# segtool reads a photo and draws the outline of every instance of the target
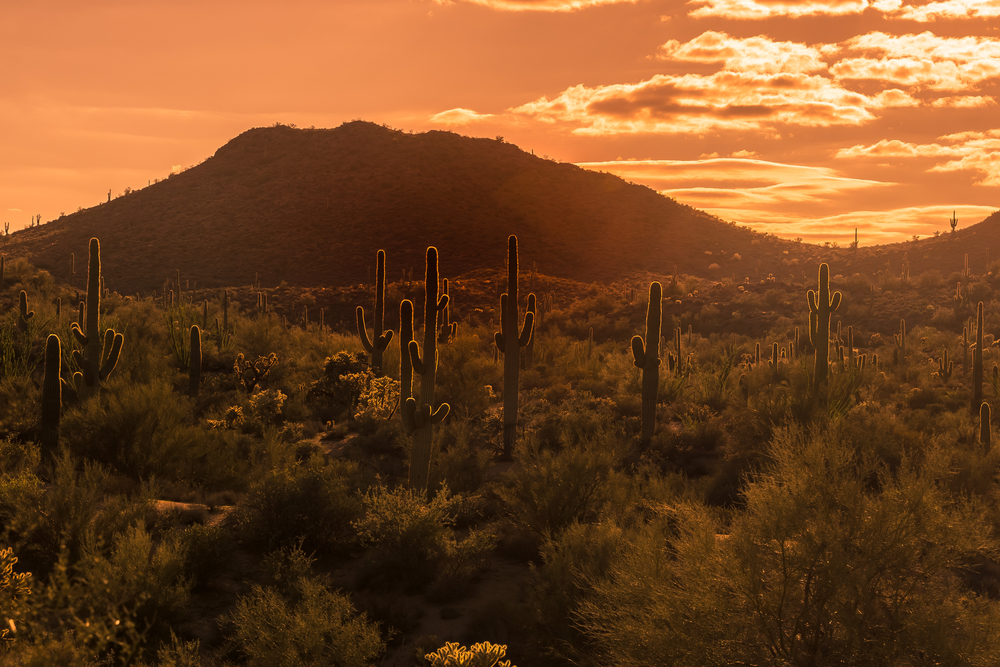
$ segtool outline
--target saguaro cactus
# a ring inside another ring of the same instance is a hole
[[[650,284],[646,320],[645,338],[637,335],[632,338],[631,343],[634,365],[642,370],[641,401],[641,440],[644,444],[650,441],[654,432],[655,424],[660,359],[659,352],[662,306],[662,288],[659,282],[654,281]]]
[[[814,386],[814,392],[818,395],[822,384],[827,377],[828,371],[829,344],[831,315],[840,307],[842,300],[842,294],[838,291],[830,297],[829,280],[829,266],[823,262],[818,269],[818,292],[811,290],[807,291],[807,299],[810,311],[809,317],[810,331],[810,342],[815,349]]]
[[[511,235],[508,240],[508,281],[507,292],[501,295],[501,330],[495,334],[495,344],[500,353],[504,355],[504,372],[503,447],[502,461],[513,461],[513,452],[516,436],[520,348],[527,345],[532,335],[534,313],[526,312],[523,327],[518,333],[518,262],[517,239],[515,235]]]
[[[947,348],[944,348],[942,357],[938,363],[939,368],[938,372],[939,376],[944,382],[948,382],[952,374],[954,367],[954,361],[949,359],[949,353]]]
[[[61,364],[61,342],[57,334],[50,334],[46,340],[44,364],[44,377],[42,390],[41,437],[42,450],[48,455],[54,455],[58,449],[60,413],[61,409],[62,382],[60,374]]]
[[[75,322],[71,327],[71,332],[84,349],[83,353],[74,350],[74,358],[83,371],[74,374],[73,378],[79,395],[83,398],[99,394],[101,382],[107,379],[117,364],[123,344],[123,335],[108,328],[104,333],[103,340],[100,332],[100,302],[101,298],[100,283],[101,273],[100,246],[98,238],[91,238],[89,246],[89,261],[86,309],[86,333]]]
[[[365,322],[363,306],[356,307],[358,334],[365,349],[371,356],[371,368],[381,373],[383,354],[393,336],[393,332],[389,330],[383,332],[384,320],[385,266],[385,251],[380,249],[377,254],[377,265],[374,322],[373,320],[374,337],[369,339]],[[436,321],[432,321],[430,325],[432,331],[434,330]]]
[[[905,319],[900,319],[900,333],[893,336],[895,345],[894,354],[895,362],[899,368],[905,368],[906,360],[906,326]]]
[[[34,311],[28,311],[27,302],[27,295],[25,290],[21,290],[19,294],[19,313],[17,323],[17,329],[23,334],[27,334],[29,327],[29,320],[35,315]]]
[[[981,300],[977,306],[977,316],[976,341],[973,356],[973,380],[971,409],[974,416],[979,410],[979,407],[982,401],[983,365],[983,345],[984,323],[984,305]]]
[[[413,370],[409,355],[409,345],[413,338],[413,303],[408,299],[403,299],[400,304],[400,334],[399,338],[400,354],[400,374],[399,411],[402,420],[406,401],[412,397],[412,382]]]
[[[991,410],[988,403],[982,402],[979,410],[980,422],[980,442],[988,453],[991,446]]]
[[[402,417],[404,429],[413,434],[409,478],[409,488],[422,492],[427,488],[433,432],[433,425],[441,422],[448,414],[450,407],[446,402],[434,410],[435,378],[437,363],[436,340],[437,313],[447,305],[448,297],[443,295],[438,299],[438,250],[432,246],[427,249],[426,257],[424,321],[423,325],[424,341],[422,360],[416,341],[411,340],[408,344],[408,355],[414,371],[422,376],[419,402],[411,397],[404,402]]]
[[[189,364],[189,392],[192,397],[197,396],[200,386],[202,362],[201,331],[197,325],[192,325],[190,329]]]
[[[535,333],[537,328],[533,323],[532,333],[529,339],[528,343],[525,347],[525,367],[529,369],[533,368],[533,353],[535,342]],[[528,295],[526,312],[532,313],[534,317],[537,317],[536,305],[536,297],[533,293]]]
[[[439,313],[439,343],[446,344],[456,336],[458,323],[450,321],[450,313],[453,303],[450,296],[448,279],[442,279],[443,295],[448,297],[448,305]]]

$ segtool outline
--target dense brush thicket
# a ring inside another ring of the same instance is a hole
[[[594,287],[592,296],[565,304],[539,294],[525,328],[525,303],[505,303],[510,351],[519,351],[516,420],[504,414],[507,369],[496,350],[500,316],[451,302],[440,336],[424,336],[420,317],[405,357],[420,367],[436,338],[437,375],[419,369],[401,391],[399,338],[384,336],[375,370],[358,335],[286,320],[266,308],[206,291],[137,299],[104,294],[98,331],[80,331],[86,314],[68,305],[76,292],[21,261],[6,264],[0,337],[0,663],[15,665],[379,665],[684,665],[1000,665],[1000,455],[991,445],[992,415],[1000,390],[994,334],[1000,328],[999,265],[985,275],[842,277],[820,270],[820,285],[666,278],[621,290]],[[41,407],[52,397],[43,350],[50,333],[60,336],[61,409],[55,426]],[[411,433],[433,424],[429,466],[412,489]],[[434,378],[433,405],[416,406],[423,377]],[[662,308],[662,318],[648,310],[647,291]],[[101,357],[84,358],[82,335]],[[378,310],[399,310],[391,297]],[[749,337],[764,321],[767,334]]]

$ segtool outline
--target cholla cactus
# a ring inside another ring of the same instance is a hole
[[[477,643],[468,649],[455,642],[449,642],[443,647],[434,652],[424,656],[432,667],[513,667],[510,660],[502,660],[506,654],[506,645],[498,645],[487,642]]]

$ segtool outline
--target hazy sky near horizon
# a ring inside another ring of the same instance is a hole
[[[44,221],[93,205],[204,160],[230,139],[252,127],[281,123],[328,128],[359,118],[413,131],[446,129],[470,136],[501,136],[525,150],[623,176],[720,217],[789,238],[849,243],[857,226],[862,245],[946,232],[953,209],[964,228],[1000,207],[1000,0],[287,0],[280,3],[255,0],[44,0],[1,8],[0,73],[0,215],[15,231],[39,213]]]

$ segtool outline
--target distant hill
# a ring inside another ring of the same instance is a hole
[[[422,275],[424,251],[429,244],[439,247],[442,276],[455,276],[480,268],[504,268],[507,235],[519,235],[522,268],[581,282],[605,282],[640,272],[700,274],[754,273],[747,259],[733,259],[734,253],[751,251],[754,241],[769,266],[796,245],[738,227],[617,177],[537,157],[501,140],[469,138],[440,130],[413,135],[358,120],[333,129],[255,128],[236,137],[202,163],[168,179],[94,207],[12,235],[5,251],[10,255],[30,254],[32,261],[63,279],[69,278],[71,252],[76,254],[77,281],[86,274],[87,240],[100,237],[107,286],[124,293],[157,289],[179,269],[183,277],[206,287],[251,283],[256,272],[262,285],[339,286],[367,282],[378,248],[386,249],[389,280],[399,280],[403,270],[412,270],[415,279]]]
[[[76,253],[77,286],[85,281],[87,244],[92,235],[101,239],[106,285],[122,293],[157,290],[180,269],[182,277],[204,287],[248,285],[258,276],[262,286],[340,287],[368,282],[379,247],[386,250],[389,281],[400,280],[405,269],[420,279],[427,245],[439,247],[442,276],[453,277],[479,269],[504,269],[507,235],[518,234],[522,269],[582,283],[615,281],[624,277],[677,272],[699,276],[761,279],[772,272],[779,278],[813,276],[819,261],[830,261],[833,274],[898,269],[905,253],[915,274],[934,267],[946,275],[962,268],[964,252],[972,254],[975,273],[982,269],[987,246],[1000,258],[1000,216],[934,240],[850,250],[780,240],[724,221],[621,178],[537,157],[508,143],[438,131],[412,134],[357,120],[334,129],[254,128],[234,138],[201,164],[148,187],[10,236],[3,251],[12,256],[24,255],[62,280],[70,279],[70,253]]]

